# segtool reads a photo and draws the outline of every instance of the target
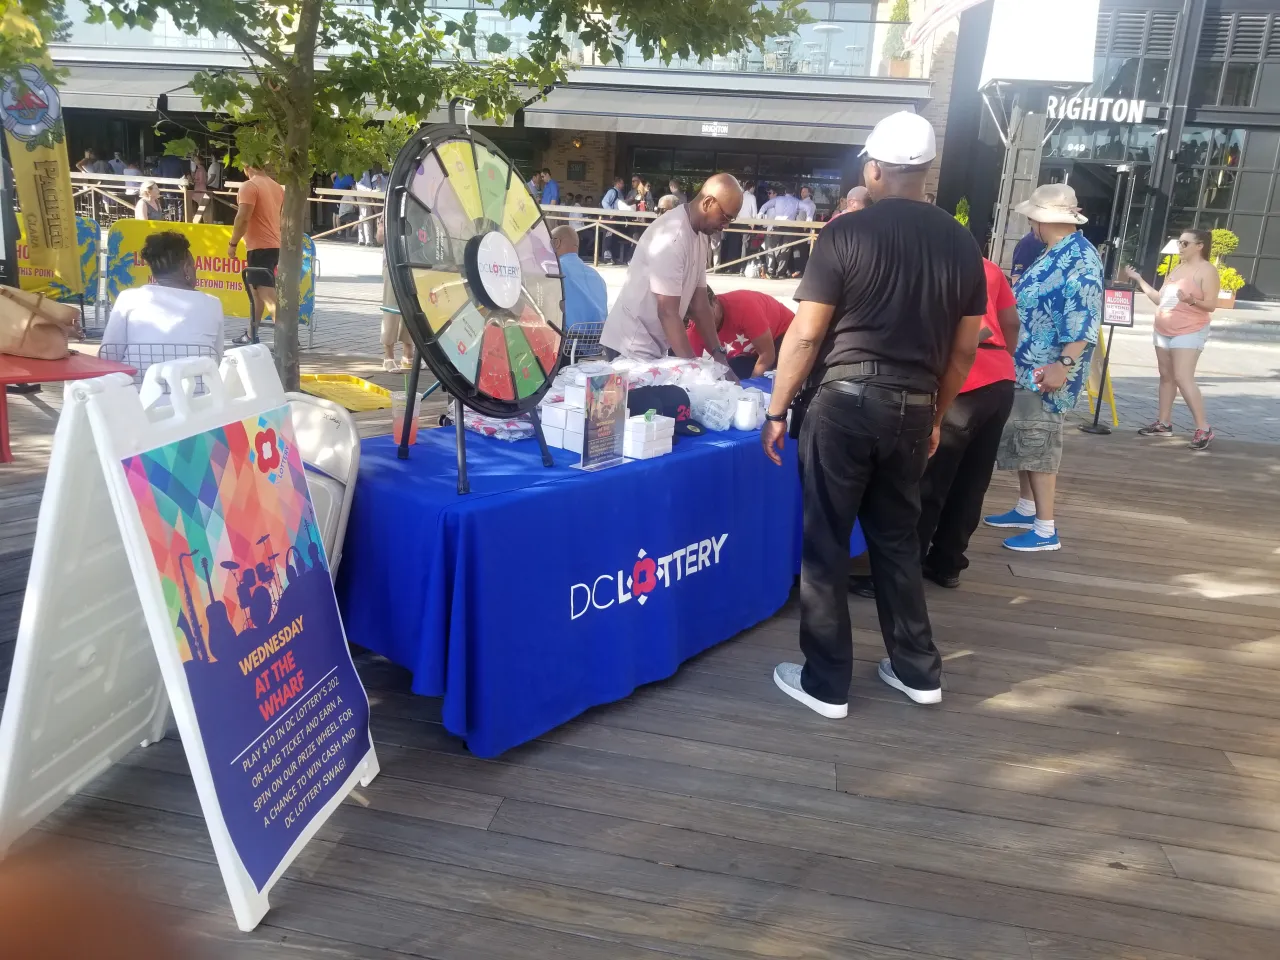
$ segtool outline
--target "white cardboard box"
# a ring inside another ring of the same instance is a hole
[[[542,403],[539,408],[539,415],[544,428],[559,428],[562,432],[566,425],[566,412],[569,408],[563,403]]]
[[[580,409],[585,409],[586,393],[586,389],[584,384],[571,384],[565,385],[565,397],[564,404],[569,407],[574,407]]]
[[[543,434],[548,446],[563,449],[565,441],[565,432],[563,428],[554,426],[549,426],[544,423],[542,430]]]
[[[569,451],[581,454],[584,446],[583,433],[566,430],[564,433],[564,438],[562,448]]]
[[[646,442],[674,437],[674,428],[675,422],[673,418],[662,416],[657,416],[652,420],[646,421],[643,415],[628,417],[625,428],[625,436]]]
[[[628,437],[624,439],[624,446],[623,453],[625,457],[632,459],[647,459],[671,453],[672,449],[672,443],[671,438],[658,439],[642,442],[635,441]]]

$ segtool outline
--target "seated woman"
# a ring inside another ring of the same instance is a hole
[[[707,293],[719,338],[734,373],[741,378],[758,377],[777,366],[777,348],[794,317],[794,313],[771,295],[751,290],[736,290],[717,295],[707,287]],[[707,350],[689,315],[686,319],[689,338],[695,357]]]
[[[149,236],[142,246],[142,257],[150,268],[155,282],[122,291],[114,303],[102,339],[101,355],[134,366],[142,373],[151,363],[191,356],[209,356],[221,361],[224,341],[224,316],[220,301],[211,295],[196,291],[196,268],[187,237],[173,231],[163,231]]]

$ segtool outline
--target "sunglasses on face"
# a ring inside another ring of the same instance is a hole
[[[1178,242],[1179,246],[1184,248],[1198,243],[1198,241],[1192,240],[1179,239]]]

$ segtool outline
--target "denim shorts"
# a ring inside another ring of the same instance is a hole
[[[1013,405],[1001,437],[997,458],[997,467],[1002,470],[1057,474],[1060,466],[1063,440],[1063,413],[1050,410],[1043,402],[1039,393],[1018,386],[1014,393]]]
[[[1175,336],[1166,336],[1157,332],[1153,332],[1153,341],[1155,346],[1162,349],[1188,349],[1203,350],[1209,337],[1210,328],[1207,324],[1201,330],[1187,334]]]

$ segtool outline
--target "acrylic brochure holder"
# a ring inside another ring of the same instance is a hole
[[[208,357],[152,365],[140,390],[122,373],[69,385],[54,441],[0,734],[0,852],[136,746],[162,738],[171,707],[238,926],[251,931],[267,912],[269,889],[351,790],[377,776],[378,764],[368,730],[368,703],[347,649],[288,404],[267,349],[257,345],[230,351],[218,369]],[[209,393],[195,395],[199,377]]]

